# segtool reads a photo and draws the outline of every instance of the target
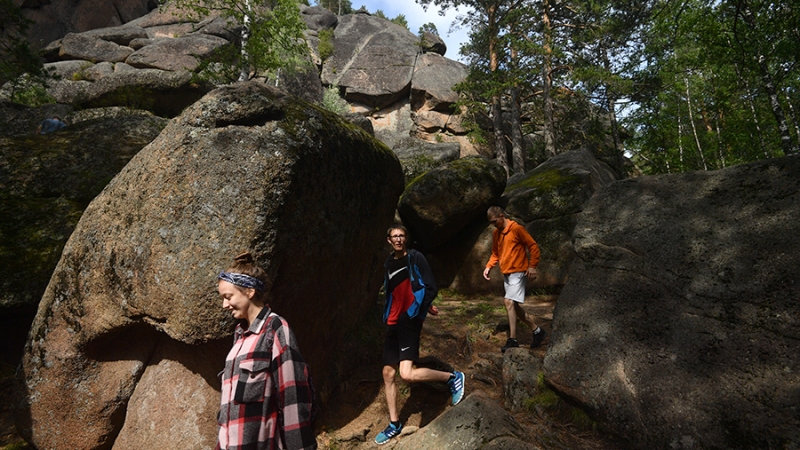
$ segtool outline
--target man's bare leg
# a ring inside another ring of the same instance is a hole
[[[526,314],[526,313],[519,302],[513,302],[516,315],[518,319],[524,322],[529,326],[532,331],[536,330],[537,326],[530,316]]]
[[[396,368],[388,365],[383,367],[383,376],[385,388],[385,393],[390,419],[393,423],[399,421],[399,416],[397,408],[397,386],[395,380]]]
[[[451,373],[440,371],[427,368],[419,368],[414,366],[412,361],[408,360],[400,361],[399,369],[401,378],[408,382],[416,382],[437,381],[446,382],[449,380]]]
[[[517,314],[515,306],[517,302],[506,298],[504,302],[507,313],[509,324],[509,333],[508,337],[511,339],[516,339],[516,328]]]

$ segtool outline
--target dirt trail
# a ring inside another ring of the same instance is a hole
[[[449,369],[448,364],[465,373],[467,394],[481,389],[499,404],[503,405],[502,354],[499,349],[506,342],[508,323],[501,296],[464,296],[442,291],[436,302],[441,314],[427,317],[423,330],[420,353],[422,365]],[[365,364],[346,382],[342,384],[318,420],[320,449],[353,450],[379,447],[372,440],[388,423],[388,413],[385,403],[381,373],[380,350],[383,335],[379,332],[370,334],[375,342],[363,342],[374,356],[374,360]],[[569,406],[563,405],[556,408],[535,407],[533,412],[518,413],[513,415],[530,432],[530,441],[544,449],[555,448],[584,449],[617,449],[623,447],[590,427],[575,424],[570,417]],[[398,402],[404,427],[409,430],[425,426],[451,406],[449,392],[444,384],[407,384],[398,378],[399,388]],[[528,296],[523,307],[548,334],[540,348],[528,350],[539,358],[543,358],[548,345],[556,296]],[[532,338],[529,328],[520,322],[517,335],[521,347],[528,348]],[[380,448],[392,448],[397,443],[395,439]]]

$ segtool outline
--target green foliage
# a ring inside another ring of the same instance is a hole
[[[638,107],[628,118],[628,127],[635,132],[630,148],[635,163],[647,174],[723,168],[738,163],[779,156],[797,151],[798,133],[796,110],[800,100],[800,57],[796,51],[800,37],[784,30],[796,28],[800,18],[800,8],[790,3],[777,3],[755,0],[739,2],[730,0],[711,3],[694,0],[675,5],[663,3],[663,13],[652,16],[642,52],[649,64],[637,68],[633,76],[640,90],[633,95]]]
[[[238,48],[231,46],[220,49],[212,56],[212,61],[198,68],[206,78],[221,82],[250,79],[283,70],[294,71],[307,64],[308,47],[302,34],[306,27],[300,16],[298,6],[295,0],[173,0],[176,6],[185,12],[190,19],[197,20],[216,12],[227,18],[244,25],[240,36],[241,40]],[[232,78],[232,73],[238,73],[237,78]]]
[[[350,107],[346,100],[342,99],[339,93],[339,87],[336,85],[331,85],[324,90],[321,106],[326,109],[338,114],[342,114],[350,112]]]
[[[460,49],[470,68],[468,79],[459,86],[464,112],[473,118],[486,114],[490,105],[513,87],[520,89],[520,101],[536,105],[527,112],[530,122],[522,125],[527,133],[539,133],[549,116],[553,120],[557,152],[586,145],[618,171],[622,171],[620,149],[624,147],[634,164],[645,174],[717,169],[744,162],[800,152],[800,34],[794,32],[800,23],[800,7],[794,2],[776,2],[769,0],[725,0],[710,2],[704,0],[633,2],[623,0],[516,2],[501,0],[415,0],[424,7],[435,5],[443,9],[469,7],[475,12],[460,16],[454,25],[470,28],[470,41]],[[538,102],[543,99],[542,72],[548,73],[552,82],[550,94],[555,106],[552,116]],[[476,119],[471,129],[477,138],[492,141],[494,137],[478,130]],[[552,27],[543,25],[547,16]]]
[[[320,58],[324,61],[333,54],[335,49],[334,44],[334,29],[324,29],[319,32],[319,40],[318,50]]]
[[[396,17],[390,20],[391,22],[404,27],[405,28],[410,31],[408,23],[404,14],[398,14]]]
[[[48,104],[55,103],[55,99],[51,95],[47,93],[46,86],[43,82],[37,82],[19,82],[10,97],[13,102],[32,107],[36,107]],[[29,79],[27,75],[25,75],[20,79],[25,80]]]
[[[25,441],[21,440],[20,441],[14,442],[1,448],[0,449],[1,450],[31,450],[32,448]]]
[[[386,15],[382,9],[377,9],[373,14],[373,16],[381,18],[386,20],[390,20],[389,19]]]
[[[32,22],[25,17],[19,7],[11,0],[0,0],[0,85],[10,82],[10,97],[12,101],[25,102],[24,98],[29,97],[29,93],[22,93],[23,98],[19,97],[18,91],[30,90],[32,85],[38,85],[46,89],[48,76],[44,69],[42,61],[38,55],[31,49],[25,35]]]
[[[424,24],[419,28],[418,35],[422,37],[423,33],[428,32],[437,36],[439,36],[439,34],[438,30],[436,26],[433,22],[429,22]]]

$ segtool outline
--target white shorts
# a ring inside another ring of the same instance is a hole
[[[516,272],[518,273],[504,274],[504,278],[505,298],[520,303],[524,303],[526,288],[526,277],[523,276],[527,273],[525,272]]]

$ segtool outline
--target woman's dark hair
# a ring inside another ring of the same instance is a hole
[[[266,290],[263,292],[256,291],[256,296],[261,299],[265,299],[266,292],[270,290],[272,282],[266,273],[255,261],[253,255],[249,252],[243,252],[235,257],[233,263],[225,270],[227,272],[244,274],[255,278],[263,282]]]

